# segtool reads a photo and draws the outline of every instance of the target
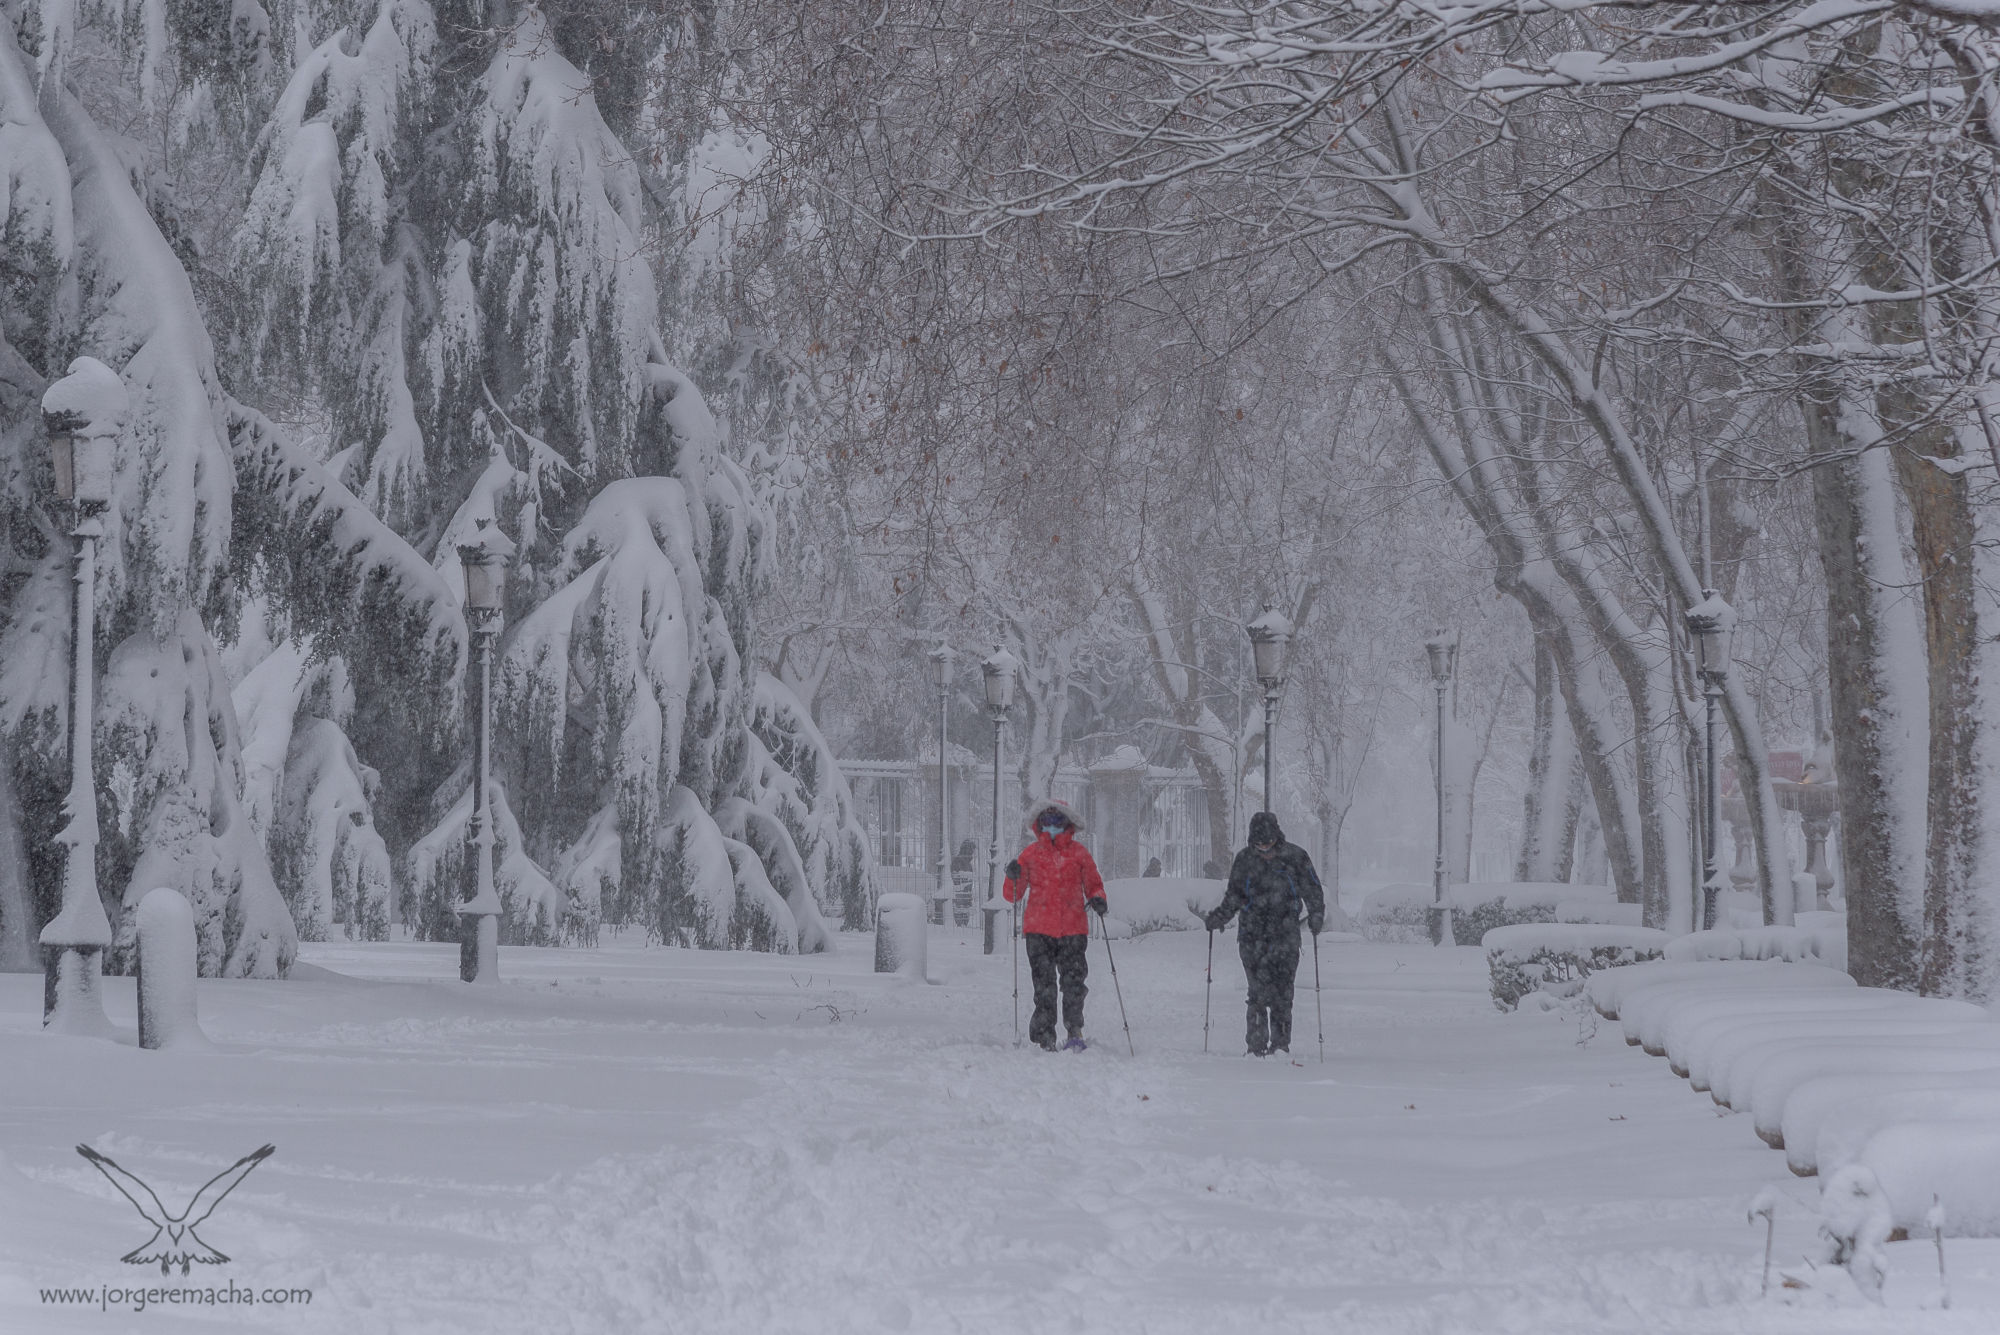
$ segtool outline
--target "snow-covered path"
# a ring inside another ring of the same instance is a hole
[[[1167,932],[1116,945],[1139,1057],[1126,1057],[1103,947],[1092,946],[1091,1052],[1053,1056],[1013,1047],[1007,958],[982,959],[969,932],[934,939],[930,987],[871,974],[868,940],[844,936],[836,956],[795,959],[608,946],[600,951],[505,951],[506,984],[489,992],[451,983],[456,951],[424,945],[308,946],[302,980],[203,983],[200,1005],[217,1054],[158,1054],[43,1036],[34,1028],[39,978],[0,975],[0,1037],[21,1076],[0,1107],[0,1329],[30,1331],[245,1327],[274,1330],[806,1332],[941,1331],[1988,1331],[2000,1302],[1992,1244],[1954,1242],[1954,1312],[1939,1312],[1929,1242],[1900,1244],[1887,1314],[1829,1286],[1758,1300],[1762,1237],[1743,1209],[1769,1183],[1794,1204],[1780,1217],[1779,1261],[1794,1262],[1809,1241],[1815,1187],[1665,1068],[1575,1015],[1498,1016],[1489,1008],[1479,953],[1339,942],[1324,947],[1326,1064],[1316,1061],[1308,958],[1292,1065],[1243,1058],[1233,936],[1218,944],[1212,1055],[1201,1054],[1202,936]],[[171,1284],[311,1288],[310,1306],[99,1311],[49,1306],[40,1289],[164,1282],[116,1257],[144,1240],[145,1224],[70,1147],[81,1140],[158,1185],[170,1205],[257,1144],[278,1145],[203,1230],[234,1262]],[[110,982],[113,1020],[131,1024],[130,982]]]

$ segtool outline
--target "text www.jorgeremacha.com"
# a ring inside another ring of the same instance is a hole
[[[311,1304],[312,1290],[300,1288],[274,1288],[256,1289],[231,1283],[223,1286],[63,1288],[45,1288],[38,1290],[43,1305],[94,1306],[107,1311],[114,1307],[124,1310],[143,1311],[152,1306],[215,1306],[232,1305],[299,1306]]]

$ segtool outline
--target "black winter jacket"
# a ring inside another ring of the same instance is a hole
[[[1325,922],[1325,895],[1308,854],[1300,846],[1280,841],[1269,858],[1252,848],[1245,848],[1234,858],[1224,899],[1204,920],[1211,930],[1220,930],[1240,911],[1243,917],[1242,932],[1245,937],[1297,943],[1301,908],[1308,923],[1316,929]]]

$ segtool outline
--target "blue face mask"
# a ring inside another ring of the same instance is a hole
[[[1056,837],[1067,828],[1067,822],[1059,821],[1052,823],[1045,821],[1040,825],[1040,829],[1052,839]]]

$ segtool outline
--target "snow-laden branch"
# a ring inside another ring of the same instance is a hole
[[[448,701],[466,660],[466,632],[460,608],[449,584],[417,551],[380,520],[343,485],[259,413],[232,401],[228,418],[229,442],[237,479],[234,548],[239,567],[273,580],[296,629],[343,644],[361,635],[378,651],[395,644],[406,682],[414,690],[429,688]]]
[[[1736,121],[1773,130],[1809,134],[1834,133],[1877,121],[1913,107],[1927,105],[1957,107],[1965,102],[1962,91],[1954,87],[1928,87],[1912,90],[1884,101],[1815,115],[1780,111],[1707,95],[1684,92],[1650,94],[1639,98],[1638,107],[1642,112],[1680,106],[1707,111]]]

